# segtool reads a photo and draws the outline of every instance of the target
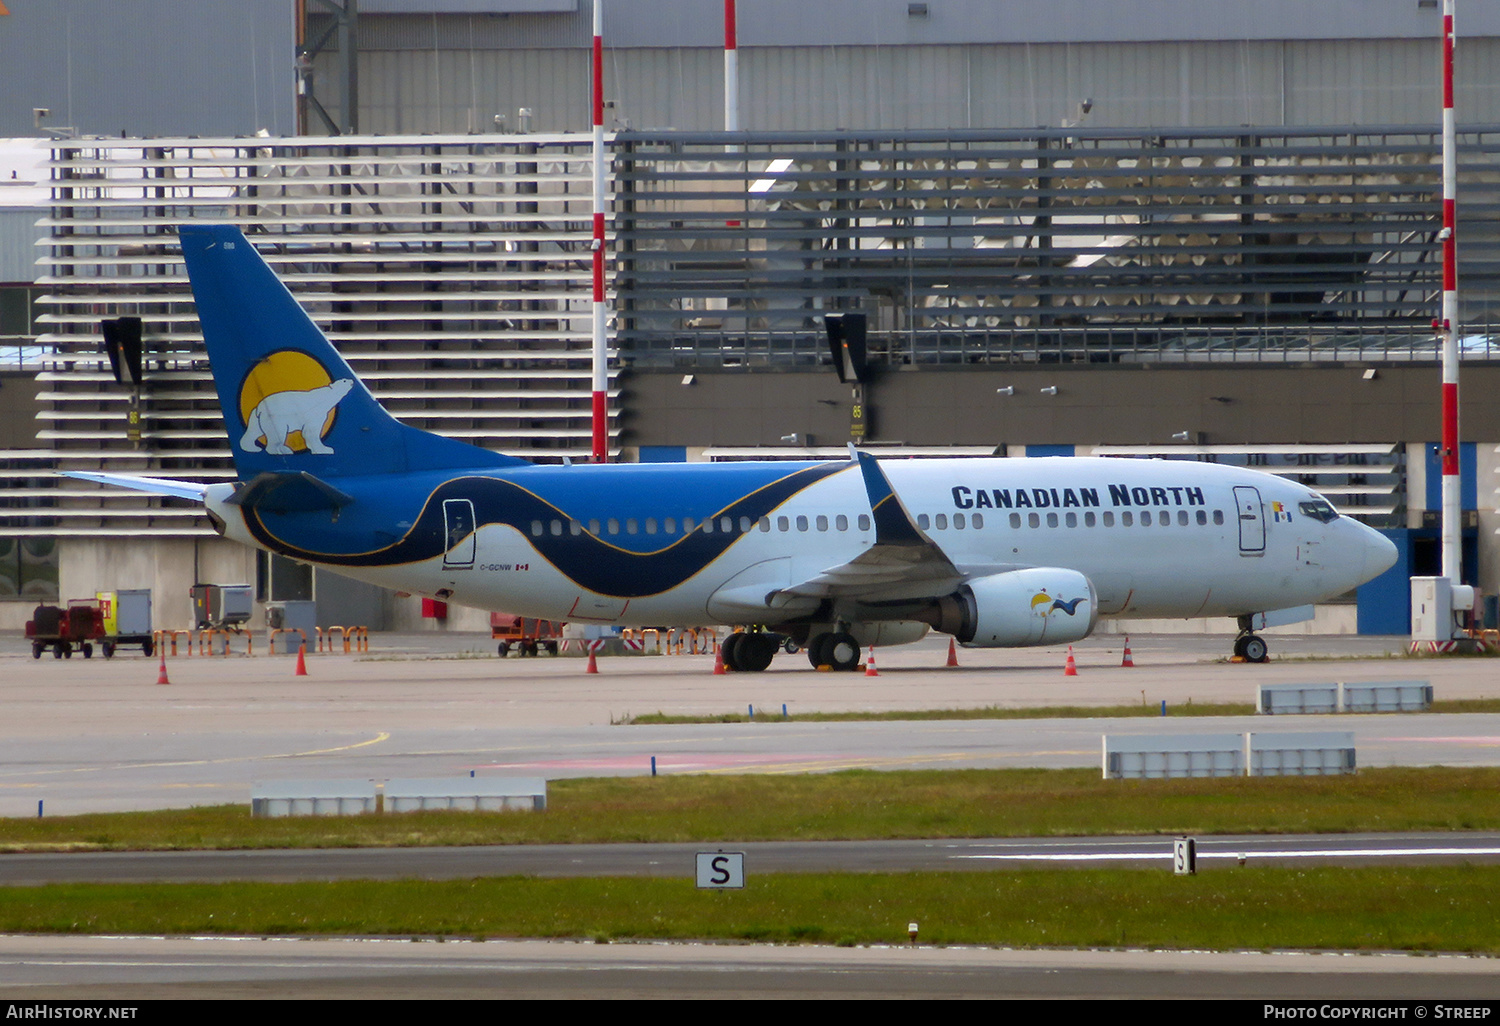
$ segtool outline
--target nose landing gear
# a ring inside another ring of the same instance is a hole
[[[1245,622],[1249,617],[1241,617],[1241,631],[1234,643],[1232,651],[1234,656],[1250,663],[1264,663],[1268,661],[1268,646],[1265,640],[1253,632]]]

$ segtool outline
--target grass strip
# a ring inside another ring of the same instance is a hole
[[[949,873],[752,875],[743,892],[698,891],[687,879],[538,879],[517,877],[444,882],[417,881],[274,884],[57,885],[0,890],[0,933],[428,936],[474,938],[710,939],[728,941],[854,944],[905,943],[907,923],[916,921],[922,943],[1054,947],[1157,947],[1200,950],[1299,949],[1500,952],[1500,866],[1293,868],[1268,866],[1217,870],[1179,878],[1168,871],[1079,869]]]
[[[1500,767],[1402,768],[1365,769],[1352,776],[1105,781],[1097,770],[848,771],[830,774],[628,777],[556,780],[549,783],[549,809],[544,813],[413,813],[348,817],[251,819],[247,805],[35,819],[0,819],[0,851],[248,849],[556,843],[660,842],[1033,836],[1403,831],[1500,829]]]
[[[753,718],[746,712],[699,715],[655,713],[626,717],[616,722],[622,725],[654,725],[755,722],[760,723],[1020,719],[1073,719],[1248,716],[1257,713],[1253,703],[1193,703],[1190,699],[1181,703],[1167,705],[1163,714],[1161,703],[1102,706],[1007,707],[991,706],[977,708],[879,711],[805,712],[784,716],[774,710],[758,711]],[[1426,713],[1500,713],[1500,698],[1435,701]]]

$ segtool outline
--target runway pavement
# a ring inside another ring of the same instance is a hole
[[[1121,638],[1101,637],[1076,646],[1079,676],[1063,676],[1064,649],[962,651],[959,668],[944,668],[946,645],[936,641],[878,652],[879,676],[813,672],[802,656],[781,655],[768,673],[713,675],[709,656],[618,657],[600,660],[600,674],[586,674],[579,658],[499,659],[484,635],[376,637],[369,656],[314,655],[306,677],[296,677],[287,657],[179,657],[168,660],[170,685],[157,685],[157,661],[124,654],[112,659],[32,660],[15,638],[0,647],[0,700],[7,712],[0,730],[0,815],[62,814],[246,802],[254,780],[520,774],[550,777],[648,774],[654,756],[658,773],[801,773],[854,767],[1098,766],[1101,734],[1265,730],[1268,718],[1078,719],[797,723],[797,714],[814,711],[930,709],[1005,706],[1253,702],[1257,683],[1428,679],[1441,699],[1500,694],[1494,661],[1368,657],[1401,648],[1401,639],[1295,637],[1277,640],[1278,651],[1328,654],[1322,659],[1279,659],[1262,666],[1224,663],[1225,638],[1166,636],[1132,638],[1135,669],[1120,667]],[[1410,764],[1493,765],[1500,761],[1500,715],[1277,716],[1273,728],[1352,730],[1362,766]],[[660,711],[709,715],[753,709],[760,723],[617,727],[626,715]],[[776,722],[784,706],[794,721]]]
[[[167,998],[375,999],[614,998],[859,998],[863,999],[1068,998],[1121,999],[1169,997],[1314,1002],[1312,1016],[1328,1002],[1441,1002],[1447,1011],[1464,1007],[1479,1015],[1500,993],[1494,960],[1456,955],[1347,954],[1279,952],[1050,951],[921,946],[839,947],[659,943],[597,944],[584,942],[379,939],[0,937],[0,989],[13,1004],[44,999],[133,1001]]]
[[[589,676],[581,659],[496,659],[488,637],[433,634],[374,638],[369,656],[313,655],[305,678],[282,656],[169,659],[170,685],[157,685],[157,662],[135,657],[33,661],[18,638],[0,638],[0,816],[47,814],[246,801],[253,780],[322,777],[378,779],[475,773],[565,776],[646,773],[654,756],[662,773],[801,773],[847,767],[1097,766],[1100,733],[1266,729],[1265,718],[805,723],[795,716],[817,711],[1252,701],[1257,683],[1428,679],[1440,698],[1494,696],[1495,662],[1392,658],[1405,639],[1278,637],[1267,666],[1228,665],[1228,637],[1132,637],[1135,668],[1120,667],[1122,638],[1100,636],[1075,647],[1080,675],[1063,677],[1064,649],[961,651],[959,669],[944,668],[944,641],[879,651],[879,675],[814,673],[802,657],[781,655],[768,673],[714,676],[707,656],[612,658]],[[1036,997],[1185,997],[1455,1001],[1500,998],[1500,975],[1490,959],[1277,953],[1089,952],[574,943],[0,937],[0,986],[8,998],[685,996]],[[682,875],[691,845],[370,852],[185,853],[0,858],[0,881],[12,885],[67,879],[260,879],[472,875],[500,872]],[[1164,860],[1162,838],[748,845],[752,871],[1047,865],[1057,858],[1135,864]],[[1500,716],[1277,717],[1274,727],[1353,730],[1361,765],[1500,763]],[[1317,855],[1327,838],[1215,838],[1200,842],[1200,869],[1251,858],[1496,858],[1500,837],[1463,835],[1464,853],[1432,854],[1454,837],[1340,837],[1341,855]],[[755,707],[761,722],[664,727],[613,726],[628,714],[657,711],[718,715]],[[768,722],[785,705],[794,722]]]

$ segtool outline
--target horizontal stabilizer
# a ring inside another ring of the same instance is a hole
[[[309,512],[319,510],[338,510],[355,501],[352,497],[309,473],[303,472],[262,472],[241,487],[226,501],[230,504],[265,512],[278,513]]]
[[[198,483],[149,477],[92,472],[65,471],[61,474],[66,477],[156,494],[188,499],[202,502],[208,485]]]

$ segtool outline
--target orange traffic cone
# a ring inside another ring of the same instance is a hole
[[[723,658],[722,646],[715,648],[715,656],[712,675],[724,675],[727,671]]]
[[[873,646],[870,646],[866,666],[865,677],[873,677],[880,676],[876,669],[875,658],[873,652]]]
[[[590,645],[586,669],[585,673],[592,674],[599,674],[597,663],[595,649]]]
[[[946,667],[958,667],[959,665],[956,654],[956,648],[955,639],[950,638],[950,644],[947,658]]]
[[[162,649],[159,667],[159,673],[157,681],[157,685],[170,685],[165,660],[165,650]]]
[[[1126,635],[1123,653],[1123,657],[1121,666],[1125,668],[1134,668],[1134,664],[1130,648],[1129,637]]]
[[[1069,646],[1064,672],[1065,676],[1074,676],[1078,675],[1075,661],[1073,653],[1072,646]]]
[[[308,675],[305,660],[306,643],[304,641],[299,647],[297,661],[294,675],[300,676],[304,676]]]

